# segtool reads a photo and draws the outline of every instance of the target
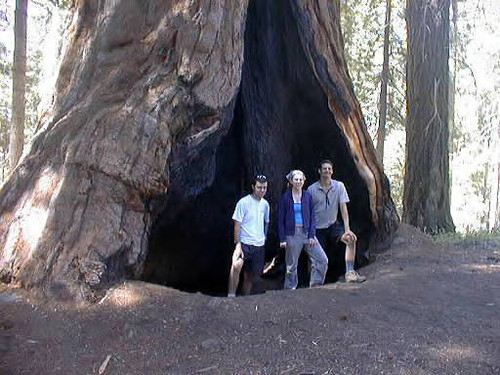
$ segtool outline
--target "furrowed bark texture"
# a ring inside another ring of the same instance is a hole
[[[454,227],[450,212],[449,173],[449,113],[448,109],[449,93],[449,14],[450,0],[439,0],[427,1],[407,1],[408,50],[407,69],[407,116],[406,139],[406,168],[403,199],[403,221],[427,232],[433,233],[453,231]]]
[[[337,178],[346,182],[351,198],[351,225],[360,239],[360,257],[366,260],[368,251],[388,244],[399,221],[390,197],[388,183],[377,160],[352,88],[343,55],[338,2],[282,0],[223,1],[93,0],[79,2],[73,25],[73,38],[61,69],[52,119],[37,137],[30,152],[0,193],[0,203],[3,209],[0,224],[1,271],[3,278],[62,295],[87,297],[109,282],[132,276],[191,290],[224,293],[232,248],[232,212],[237,199],[248,192],[253,173],[267,173],[270,184],[268,198],[272,206],[272,224],[276,223],[277,202],[284,185],[284,176],[290,168],[304,168],[310,182],[317,178],[317,163],[324,158],[335,159]],[[276,243],[272,227],[267,249],[274,252]]]
[[[81,286],[98,285],[105,279],[140,275],[146,253],[151,219],[150,200],[155,197],[167,195],[170,187],[169,167],[176,153],[183,153],[186,167],[227,131],[241,73],[246,1],[116,1],[82,0],[77,5],[72,28],[72,41],[63,62],[58,82],[53,119],[36,139],[29,155],[3,188],[0,197],[2,212],[0,227],[2,274],[28,287],[47,287],[78,295]],[[210,183],[213,176],[205,169],[213,155],[203,155],[196,182],[199,190]]]

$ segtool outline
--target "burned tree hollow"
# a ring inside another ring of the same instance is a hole
[[[351,227],[358,235],[357,265],[366,263],[376,230],[370,205],[369,191],[357,168],[354,154],[329,105],[329,98],[314,71],[304,49],[304,43],[299,34],[296,11],[293,2],[253,0],[248,6],[244,42],[244,56],[240,89],[232,111],[227,112],[227,129],[217,142],[187,163],[176,163],[176,158],[184,161],[182,150],[174,150],[174,158],[171,169],[172,188],[157,215],[151,230],[148,253],[142,279],[191,291],[219,294],[225,293],[233,248],[233,224],[231,217],[237,200],[250,192],[252,176],[258,172],[268,176],[269,186],[266,198],[271,204],[271,224],[266,247],[266,260],[272,258],[278,250],[277,231],[277,205],[286,185],[285,174],[292,168],[302,169],[306,175],[306,187],[318,179],[318,163],[324,159],[331,159],[335,165],[334,178],[343,181],[350,197],[349,208]],[[343,271],[343,249],[339,248],[335,254],[329,254],[330,269],[327,281],[334,281]],[[197,189],[196,180],[201,176],[212,176],[211,181],[204,189]],[[340,96],[338,106],[347,111],[353,110]],[[319,66],[327,63],[320,60]]]
[[[271,205],[271,224],[266,245],[267,260],[279,251],[276,235],[278,201],[285,187],[285,174],[292,168],[302,169],[307,177],[306,186],[316,180],[318,163],[327,157],[335,162],[335,178],[344,182],[350,197],[350,226],[358,235],[358,266],[365,262],[370,253],[388,245],[399,221],[391,198],[388,182],[378,161],[349,77],[343,51],[339,0],[241,0],[170,2],[159,0],[89,0],[77,2],[67,51],[62,62],[52,106],[48,109],[31,148],[0,190],[0,279],[28,289],[39,289],[54,297],[97,300],[110,285],[125,279],[140,279],[188,290],[214,294],[225,293],[233,244],[233,225],[231,217],[237,200],[250,192],[253,174],[267,174],[269,185],[267,198]],[[332,258],[330,280],[343,271],[341,251],[337,259]]]

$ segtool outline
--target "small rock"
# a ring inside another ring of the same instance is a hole
[[[16,301],[17,297],[15,294],[4,293],[0,293],[0,303],[8,303]]]
[[[0,353],[5,352],[6,352],[10,349],[11,345],[11,337],[13,336],[2,334],[0,336]]]
[[[404,244],[406,242],[405,238],[400,236],[396,236],[393,241],[393,245],[397,245]]]
[[[201,344],[201,347],[204,349],[211,349],[219,345],[219,339],[206,339],[208,340],[204,340]]]

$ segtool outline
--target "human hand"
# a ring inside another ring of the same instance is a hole
[[[233,252],[232,259],[233,262],[235,262],[239,259],[243,259],[244,258],[244,254],[241,247],[241,243],[237,243]]]
[[[281,242],[280,244],[280,248],[286,248],[286,242]]]
[[[345,234],[341,237],[342,243],[343,241],[346,245],[347,244],[357,241],[357,237],[356,236],[352,231],[349,230],[344,233]]]
[[[316,243],[316,239],[314,238],[309,238],[308,241],[308,245],[309,247],[313,247]]]

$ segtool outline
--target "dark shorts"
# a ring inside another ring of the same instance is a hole
[[[321,245],[325,251],[338,243],[345,231],[344,225],[337,221],[331,225],[327,228],[321,229],[316,229],[316,236]]]
[[[265,263],[265,246],[257,246],[249,245],[242,243],[242,250],[244,254],[244,260],[243,271],[252,275],[260,276],[263,271]]]

